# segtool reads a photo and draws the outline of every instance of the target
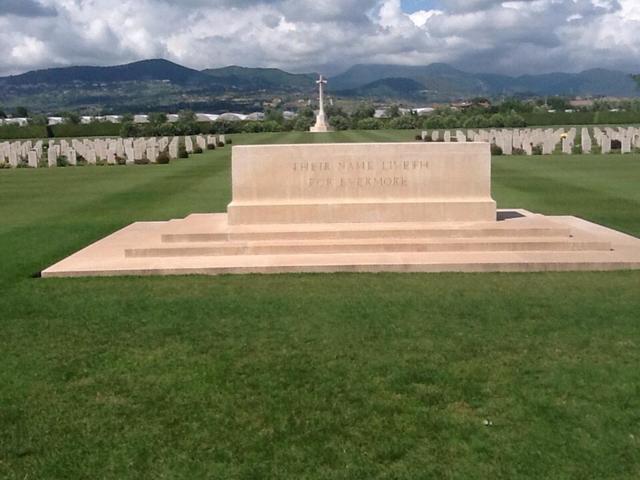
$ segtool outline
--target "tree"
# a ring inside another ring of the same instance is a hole
[[[315,119],[315,113],[313,109],[309,106],[305,106],[298,111],[298,118],[302,118]]]
[[[335,105],[328,105],[330,106],[325,106],[325,112],[328,118],[331,120],[332,118],[337,116],[348,117],[348,115],[344,112],[342,108]]]
[[[193,111],[189,110],[181,110],[178,114],[178,121],[184,123],[196,122],[197,121],[197,117],[195,113]]]
[[[375,108],[373,105],[366,103],[359,103],[354,111],[351,116],[353,120],[361,120],[369,118],[373,118],[375,114]]]
[[[497,127],[501,128],[505,127],[505,119],[503,115],[499,114],[495,114],[490,117],[491,128],[492,127]]]
[[[150,124],[155,125],[161,125],[167,122],[168,119],[166,114],[162,112],[153,112],[148,114],[148,119]]]
[[[40,115],[35,115],[29,120],[29,124],[31,125],[46,126],[48,125],[48,119],[45,115],[39,114]]]
[[[454,128],[459,127],[462,125],[463,121],[453,114],[449,114],[451,115],[447,115],[443,116],[443,128],[450,129]]]
[[[25,118],[28,117],[28,111],[26,107],[22,106],[18,106],[17,108],[16,106],[15,113],[16,117],[21,117]]]
[[[505,127],[511,127],[509,128],[520,127],[526,127],[526,122],[522,116],[512,111],[508,114],[504,116],[504,121]]]
[[[134,137],[138,136],[139,132],[139,130],[137,126],[132,122],[123,122],[120,129],[120,136],[123,138]]]
[[[264,131],[263,122],[257,121],[250,121],[245,124],[243,128],[243,132],[248,133],[259,133]]]
[[[437,114],[434,114],[429,116],[425,119],[423,123],[423,127],[427,129],[439,129],[444,128],[444,126],[443,121],[441,116]]]
[[[121,116],[121,123],[129,122],[133,122],[134,120],[134,116],[130,113],[126,113]]]
[[[383,126],[382,122],[378,119],[374,118],[364,118],[357,121],[356,125],[358,129],[363,130],[377,130],[382,128]]]
[[[350,125],[350,123],[347,117],[343,115],[336,115],[332,117],[331,118],[330,122],[332,127],[333,127],[337,130],[345,130],[349,129]]]
[[[0,109],[0,118],[6,118],[6,114],[4,110]]]
[[[284,120],[283,112],[280,109],[268,108],[265,111],[265,118],[264,116],[265,121],[275,122],[281,124]]]
[[[314,121],[313,117],[311,117],[303,116],[299,114],[297,119],[295,121],[294,126],[294,130],[299,131],[308,131],[312,125],[313,125]]]
[[[277,132],[282,131],[282,127],[280,123],[276,121],[272,120],[267,120],[263,122],[263,131],[268,132]]]
[[[178,115],[178,120],[175,124],[176,133],[181,135],[185,135],[200,134],[200,127],[197,122],[197,118],[194,112],[190,110],[181,110]]]
[[[81,123],[81,118],[77,113],[73,112],[65,112],[62,114],[63,120],[64,118],[64,123],[68,124],[72,124],[76,125]]]
[[[562,97],[556,96],[554,97],[550,97],[547,101],[547,105],[552,109],[559,111],[564,111],[568,106],[566,99]]]
[[[399,105],[395,104],[390,106],[386,109],[386,116],[390,118],[396,118],[400,116],[401,114]]]
[[[412,129],[416,128],[416,119],[417,117],[409,115],[405,115],[391,119],[389,124],[390,128],[395,129]]]

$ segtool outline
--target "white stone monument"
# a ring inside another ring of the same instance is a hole
[[[316,120],[316,124],[310,128],[310,131],[316,133],[322,133],[331,131],[331,128],[326,118],[324,107],[324,97],[323,99],[324,92],[323,87],[327,84],[327,80],[321,75],[318,81],[316,82],[319,86],[319,111]]]
[[[226,213],[199,214],[165,222],[136,222],[41,272],[42,277],[114,275],[167,275],[308,272],[427,272],[450,271],[485,272],[640,269],[640,240],[574,217],[562,216],[549,217],[518,209],[497,211],[491,195],[491,159],[489,143],[410,143],[271,145],[235,146],[232,151],[232,200]]]

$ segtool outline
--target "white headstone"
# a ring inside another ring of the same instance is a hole
[[[67,153],[67,160],[69,164],[69,165],[76,166],[77,164],[77,159],[76,152],[73,148],[68,148]]]
[[[57,167],[57,150],[54,145],[50,145],[48,149],[47,156],[48,167]]]
[[[35,150],[30,150],[27,157],[28,159],[28,166],[31,168],[37,168],[38,166],[38,161],[37,154]]]
[[[146,156],[150,163],[156,163],[157,161],[157,157],[158,153],[157,148],[156,146],[148,146],[146,152]]]
[[[190,136],[185,136],[185,148],[188,153],[193,153],[194,149],[194,147],[192,139]]]
[[[582,153],[586,154],[590,154],[592,150],[592,142],[590,134],[588,129],[586,128],[582,128],[581,135],[581,141]]]

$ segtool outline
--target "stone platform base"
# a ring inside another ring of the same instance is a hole
[[[453,223],[380,223],[229,226],[227,214],[194,214],[184,219],[165,222],[141,222],[133,224],[93,244],[42,272],[43,277],[142,275],[226,274],[304,272],[470,272],[603,270],[640,269],[640,239],[573,217],[548,217],[521,210],[499,210],[497,222]]]
[[[312,126],[309,131],[312,133],[325,133],[332,132],[335,130],[325,125],[320,125],[322,126]]]

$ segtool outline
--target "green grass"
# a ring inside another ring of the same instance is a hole
[[[638,479],[640,468],[640,272],[505,274],[371,274],[65,279],[35,279],[30,276],[93,241],[136,220],[166,220],[197,212],[224,211],[230,196],[229,147],[168,165],[0,171],[0,479],[136,478],[435,479]],[[640,155],[494,158],[494,196],[502,207],[520,207],[543,213],[577,215],[640,236]],[[340,132],[326,136],[292,133],[233,136],[236,143],[411,140],[413,132]]]

